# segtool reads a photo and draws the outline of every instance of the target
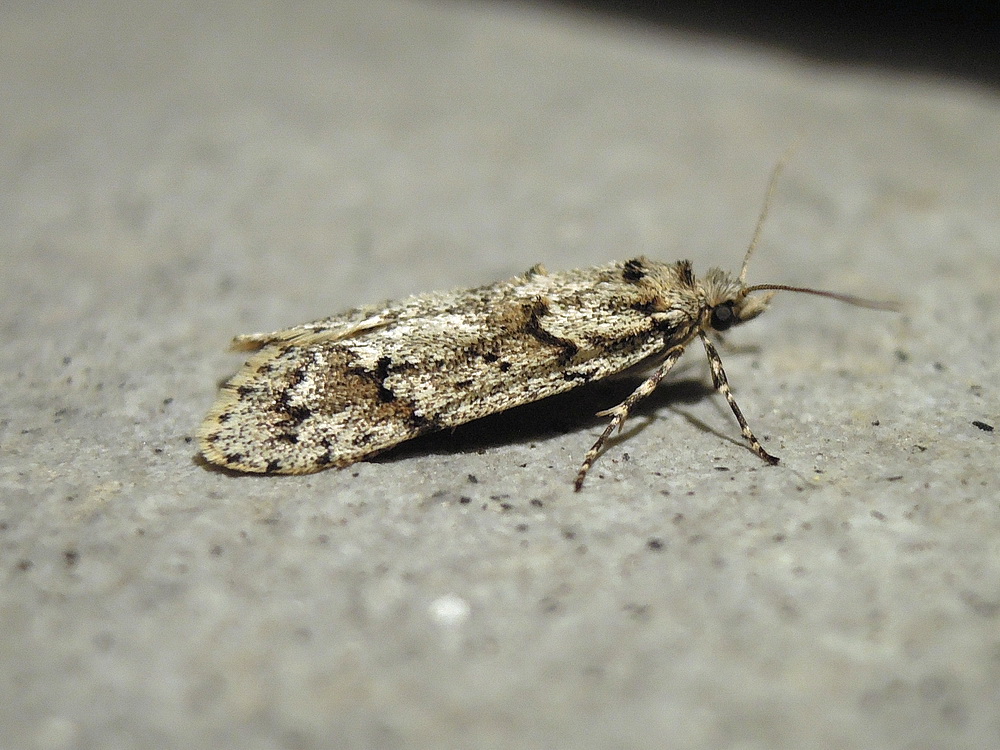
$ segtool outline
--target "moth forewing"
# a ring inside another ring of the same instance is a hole
[[[672,337],[689,337],[698,324],[692,305],[695,293],[689,263],[665,264],[639,259],[593,268],[546,275],[536,267],[523,276],[479,288],[411,297],[374,312],[369,308],[269,334],[255,334],[236,339],[239,346],[259,349],[226,385],[197,435],[203,455],[211,462],[239,471],[259,473],[306,473],[332,466],[346,466],[425,432],[454,426],[605,378],[657,356]]]

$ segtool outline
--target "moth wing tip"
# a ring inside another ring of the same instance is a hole
[[[230,351],[254,351],[260,349],[268,343],[273,340],[273,334],[257,333],[251,334],[241,334],[234,337],[231,341],[229,347]]]
[[[276,455],[269,451],[263,451],[259,447],[236,445],[224,439],[219,428],[223,426],[210,413],[197,432],[195,439],[200,457],[209,466],[241,474],[272,475],[303,475],[316,473],[331,468],[341,469],[355,462],[355,460],[336,459],[323,461],[318,457],[313,458],[303,457],[296,460],[289,460],[289,455]]]

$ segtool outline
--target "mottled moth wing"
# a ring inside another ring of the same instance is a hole
[[[332,466],[345,466],[426,432],[457,425],[574,388],[634,366],[695,335],[697,321],[690,317],[696,290],[687,264],[664,264],[638,259],[597,268],[548,274],[536,268],[522,276],[480,288],[417,296],[383,306],[360,308],[338,316],[273,333],[238,337],[237,346],[260,349],[225,386],[198,434],[201,449],[208,461],[240,471],[262,473],[308,473]]]

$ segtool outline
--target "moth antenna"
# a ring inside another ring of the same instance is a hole
[[[900,312],[902,308],[898,302],[872,300],[851,295],[809,288],[784,285],[762,284],[744,287],[740,296],[743,297],[755,291],[786,291],[810,294],[829,298],[855,306],[869,309]]]
[[[801,134],[789,146],[777,162],[771,174],[763,205],[750,243],[744,257],[739,279],[740,284],[745,282],[748,264],[759,242],[764,224],[768,215],[776,187],[780,176],[785,166],[801,142]]]

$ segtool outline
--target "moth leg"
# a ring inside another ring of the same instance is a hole
[[[704,332],[699,332],[709,360],[714,387],[725,396],[740,426],[743,435],[756,455],[770,465],[776,465],[780,460],[766,451],[755,436],[749,426],[730,389],[721,359],[716,349]]]
[[[652,393],[663,378],[670,370],[684,352],[684,344],[672,347],[667,351],[662,362],[653,373],[644,381],[622,402],[613,408],[599,412],[596,416],[612,416],[611,420],[598,439],[587,453],[574,482],[574,491],[580,491],[587,473],[599,455],[607,439],[617,430],[621,430],[628,415],[635,404]]]

